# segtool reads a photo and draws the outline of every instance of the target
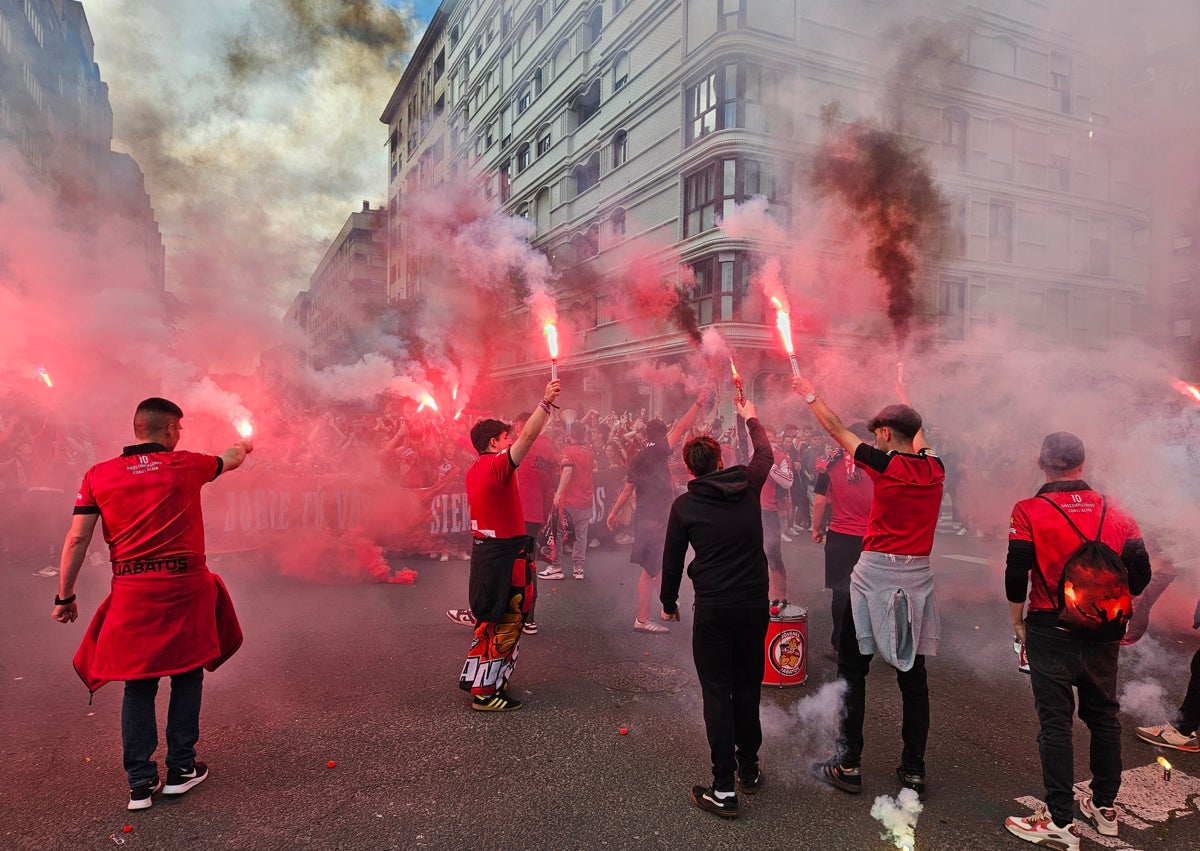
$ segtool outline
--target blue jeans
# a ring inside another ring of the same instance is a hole
[[[151,759],[158,745],[155,702],[160,678],[126,681],[121,720],[124,764],[130,787],[154,784],[158,775],[156,762]],[[195,762],[195,746],[199,737],[199,720],[202,692],[203,668],[198,669],[171,676],[171,688],[166,727],[167,767],[190,771]]]
[[[1096,643],[1083,641],[1055,628],[1028,625],[1026,646],[1031,672],[1031,684],[1040,725],[1038,740],[1045,790],[1045,801],[1056,825],[1068,825],[1074,817],[1073,734],[1072,726],[1075,709],[1075,689],[1078,693],[1078,715],[1090,730],[1090,767],[1092,774],[1091,789],[1094,802],[1098,807],[1111,807],[1120,788],[1122,768],[1119,704],[1115,693],[1120,644],[1116,642]]]

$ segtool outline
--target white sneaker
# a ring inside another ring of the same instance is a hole
[[[542,571],[538,573],[538,578],[544,580],[561,580],[565,577],[560,567],[554,566],[553,565],[546,568]]]
[[[59,571],[57,567],[47,565],[32,575],[43,577],[52,577],[58,575]]]
[[[582,568],[577,568],[573,570],[573,576],[575,580],[584,580],[584,572]]]
[[[787,535],[786,532],[781,531],[780,536],[780,540],[783,542],[793,542],[794,539]]]
[[[1117,811],[1112,807],[1099,807],[1095,805],[1092,796],[1087,796],[1080,799],[1079,804],[1080,809],[1085,818],[1092,822],[1099,833],[1105,836],[1118,836],[1118,818]]]
[[[1158,726],[1142,727],[1136,727],[1136,735],[1142,740],[1152,744],[1188,752],[1200,752],[1200,741],[1198,741],[1197,734],[1193,732],[1190,736],[1180,733],[1170,722]]]
[[[778,617],[783,618],[798,618],[807,616],[807,609],[799,605],[788,603],[780,609]]]
[[[1059,827],[1054,823],[1044,804],[1031,815],[1023,817],[1011,816],[1006,819],[1005,826],[1010,833],[1026,841],[1058,851],[1078,851],[1080,844],[1079,832],[1074,822],[1066,827]]]
[[[635,619],[634,626],[635,631],[641,631],[651,633],[665,633],[669,632],[669,628],[653,621],[642,621],[639,619]]]

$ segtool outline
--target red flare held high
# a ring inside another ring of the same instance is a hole
[[[236,430],[243,439],[249,439],[253,433],[252,425],[248,419],[244,418],[240,418],[235,420],[233,424]]]
[[[419,413],[427,407],[434,411],[438,411],[438,407],[434,399],[431,394],[427,393],[421,397],[419,405],[416,412]]]
[[[1200,388],[1178,379],[1172,382],[1172,387],[1176,390],[1196,403],[1200,405]]]
[[[792,336],[792,331],[789,313],[784,308],[782,303],[778,297],[772,296],[770,300],[772,306],[776,312],[776,324],[781,336],[785,350],[788,355],[794,377],[800,377],[801,375],[794,351]]]
[[[557,380],[557,363],[559,351],[557,329],[554,321],[547,321],[542,328],[547,341],[549,353],[551,358],[551,380]]]
[[[36,371],[40,379],[48,388],[52,388],[53,384],[48,372],[44,366],[38,366]]]
[[[740,405],[745,403],[745,395],[743,382],[737,370],[732,357],[730,357],[730,365],[735,391],[735,400]]]

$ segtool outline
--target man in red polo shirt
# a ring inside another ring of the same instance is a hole
[[[793,390],[803,396],[819,423],[873,481],[873,495],[861,554],[851,573],[849,598],[838,643],[838,676],[847,684],[835,757],[812,767],[815,778],[854,795],[862,792],[861,768],[866,679],[875,652],[895,668],[902,699],[902,754],[896,772],[903,785],[923,795],[926,786],[925,753],[929,728],[929,702],[925,657],[936,654],[941,629],[934,594],[930,557],[943,492],[944,466],[925,441],[920,414],[907,405],[888,405],[866,424],[876,443],[874,447],[849,430],[803,377],[793,379]]]
[[[1033,695],[1040,723],[1038,742],[1045,792],[1044,805],[1029,816],[1006,818],[1006,829],[1026,841],[1069,850],[1079,848],[1079,834],[1074,822],[1073,692],[1078,692],[1078,714],[1090,730],[1091,795],[1079,800],[1080,811],[1105,836],[1117,836],[1118,824],[1114,801],[1122,782],[1121,733],[1116,685],[1121,634],[1094,641],[1060,626],[1058,590],[1066,563],[1087,539],[1100,540],[1118,554],[1126,570],[1130,595],[1140,594],[1151,581],[1150,559],[1135,520],[1082,480],[1085,453],[1082,441],[1074,433],[1056,432],[1045,437],[1038,460],[1047,480],[1035,496],[1019,501],[1012,510],[1005,578],[1005,586],[1014,632],[1027,649]]]
[[[581,422],[572,422],[568,429],[568,442],[562,452],[560,479],[553,497],[552,507],[555,512],[564,511],[568,514],[574,529],[575,537],[571,553],[574,579],[583,580],[588,544],[588,529],[593,508],[595,460],[594,453],[588,441],[587,427]],[[564,576],[562,566],[563,548],[559,547],[555,555],[555,559],[545,570],[538,574],[539,578],[546,580],[561,580]]]
[[[60,561],[60,586],[51,617],[67,624],[79,617],[74,587],[98,519],[110,551],[113,574],[111,593],[99,607],[73,660],[76,670],[92,693],[108,681],[126,681],[121,717],[125,766],[130,787],[129,810],[149,808],[154,792],[181,795],[207,778],[207,766],[195,759],[204,669],[213,670],[237,651],[243,637],[225,585],[207,569],[200,494],[202,486],[224,472],[239,467],[253,446],[245,439],[218,456],[179,451],[181,408],[166,399],[153,397],[138,404],[133,425],[138,444],[125,447],[120,457],[93,466],[84,476]],[[166,786],[162,784],[152,756],[158,745],[154,702],[160,677],[171,676],[171,691],[166,730]]]
[[[479,457],[468,470],[465,483],[472,522],[473,542],[469,581],[469,607],[476,619],[474,635],[459,681],[459,687],[472,693],[472,710],[501,712],[521,709],[522,701],[508,695],[505,689],[515,665],[522,626],[533,606],[534,584],[533,540],[526,534],[516,471],[544,426],[561,388],[557,379],[547,384],[543,396],[514,443],[510,438],[511,426],[494,418],[478,421],[469,434]]]

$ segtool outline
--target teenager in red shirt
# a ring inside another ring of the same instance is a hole
[[[929,702],[925,656],[936,654],[940,631],[930,558],[943,491],[944,466],[925,441],[920,414],[907,405],[888,405],[866,424],[877,442],[874,447],[850,431],[803,377],[793,378],[793,390],[802,395],[819,422],[873,481],[873,494],[861,554],[851,573],[849,598],[838,643],[838,675],[847,685],[835,757],[812,767],[815,778],[854,795],[862,792],[861,767],[866,680],[871,660],[876,653],[895,668],[902,699],[902,753],[896,772],[903,785],[921,794],[926,790],[925,756],[929,727]]]
[[[555,512],[564,511],[568,514],[574,530],[575,538],[571,553],[574,579],[583,581],[585,561],[588,547],[588,531],[593,508],[594,490],[595,455],[588,441],[587,427],[581,422],[572,422],[568,430],[568,441],[562,454],[560,479],[553,498],[553,508]],[[560,546],[556,552],[554,561],[538,577],[547,580],[559,580],[563,578],[561,562],[564,549]]]
[[[170,401],[156,397],[141,401],[134,414],[134,435],[141,443],[125,447],[122,456],[93,466],[84,476],[61,557],[59,590],[51,617],[65,624],[78,619],[74,587],[98,519],[102,522],[113,570],[112,591],[98,609],[74,658],[75,668],[92,693],[108,681],[126,681],[121,717],[125,766],[130,784],[130,810],[150,808],[155,791],[178,796],[207,778],[207,766],[195,759],[204,669],[213,670],[237,651],[243,636],[223,582],[207,569],[200,489],[223,472],[238,468],[253,448],[246,439],[217,456],[174,450],[180,441],[182,410]],[[161,676],[172,677],[166,732],[167,785],[163,786],[152,756],[157,747],[155,696]]]
[[[472,709],[482,711],[512,711],[522,708],[522,702],[508,695],[505,690],[515,664],[523,623],[533,606],[534,580],[533,541],[526,533],[516,471],[543,428],[561,388],[556,379],[546,385],[544,395],[514,443],[510,436],[512,427],[496,419],[479,420],[471,429],[471,442],[480,456],[467,472],[465,483],[474,536],[469,579],[469,608],[476,619],[474,637],[460,678],[459,687],[472,693]]]

